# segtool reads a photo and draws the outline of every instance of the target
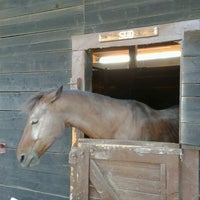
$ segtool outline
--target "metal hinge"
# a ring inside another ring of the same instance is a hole
[[[179,157],[182,162],[183,160],[184,155],[182,149],[180,149],[180,153]]]

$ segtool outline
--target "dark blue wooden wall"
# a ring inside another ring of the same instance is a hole
[[[48,152],[43,157],[39,166],[28,169],[22,169],[19,165],[16,159],[15,153],[17,145],[22,133],[25,122],[25,116],[20,114],[20,104],[30,95],[38,91],[58,87],[63,84],[65,88],[69,88],[69,83],[71,75],[71,36],[80,34],[124,29],[159,24],[200,18],[200,1],[194,0],[123,0],[83,0],[2,0],[0,3],[0,143],[6,143],[7,147],[6,154],[0,154],[0,200],[7,200],[14,197],[20,200],[56,200],[69,199],[69,173],[68,154],[71,142],[70,129],[66,129],[66,134],[52,146]]]

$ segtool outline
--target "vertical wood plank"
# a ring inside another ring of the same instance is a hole
[[[181,179],[180,183],[181,197],[182,200],[190,200],[188,199],[194,200],[198,200],[199,198],[199,151],[184,149],[183,152],[183,160],[181,163]]]
[[[72,75],[70,83],[70,88],[72,89],[76,89],[85,90],[85,51],[73,51],[72,54]],[[75,128],[72,128],[72,146],[77,146],[78,140],[79,138],[83,138],[84,136],[84,134],[82,132]]]
[[[180,160],[179,156],[170,155],[167,159],[167,175],[166,173],[167,179],[167,199],[170,200],[179,200],[180,198],[180,189],[179,185],[180,181],[179,173],[180,175],[179,158]]]
[[[86,144],[80,147],[82,148],[77,148],[73,147],[71,151],[69,156],[69,160],[71,165],[71,178],[70,183],[71,181],[70,194],[70,200],[88,200],[89,190],[89,149]]]
[[[166,182],[167,184],[166,175],[166,164],[161,164],[160,167],[160,177],[161,191],[161,200],[166,200]]]

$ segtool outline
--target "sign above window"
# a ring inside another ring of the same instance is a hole
[[[151,37],[158,36],[158,27],[147,27],[149,28],[144,28],[134,29],[119,31],[110,32],[102,33],[99,34],[99,42],[105,42],[114,41],[125,40],[129,39],[140,38]]]

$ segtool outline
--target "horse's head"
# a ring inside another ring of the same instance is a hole
[[[22,166],[25,167],[33,166],[39,163],[39,158],[53,143],[62,133],[64,129],[65,125],[64,124],[64,120],[62,120],[62,116],[59,111],[59,107],[57,99],[59,98],[62,91],[62,86],[57,91],[44,95],[37,95],[29,101],[28,111],[29,109],[27,122],[25,127],[23,135],[18,146],[17,153],[17,157]]]

